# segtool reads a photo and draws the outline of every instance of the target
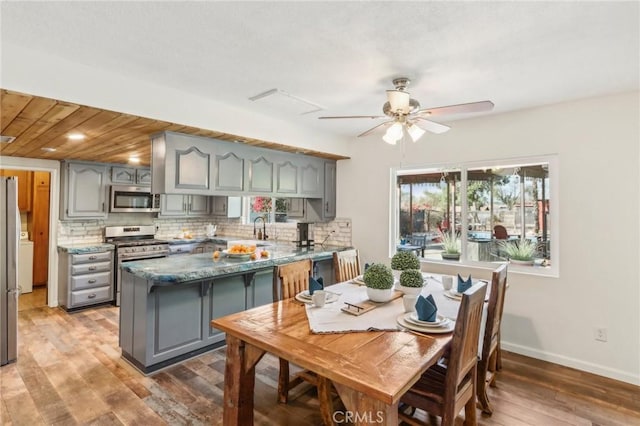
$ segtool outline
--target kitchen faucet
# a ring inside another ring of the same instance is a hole
[[[262,219],[263,224],[263,228],[262,237],[258,237],[257,239],[265,240],[269,237],[266,233],[266,221],[265,216],[259,216],[254,219],[254,226],[253,233],[254,239],[256,236],[256,222],[258,219]]]

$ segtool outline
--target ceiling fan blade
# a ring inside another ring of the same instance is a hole
[[[396,122],[393,120],[389,120],[391,121],[387,121],[375,126],[372,128],[358,135],[357,137],[361,137],[366,136],[373,132],[382,127],[389,127],[392,123]]]
[[[432,133],[439,134],[446,132],[451,129],[450,127],[442,124],[431,121],[421,117],[414,117],[415,119],[420,120],[420,125],[419,127]]]
[[[380,116],[366,115],[364,116],[322,116],[317,118],[320,119],[342,119],[361,118],[377,119],[384,118],[388,118],[385,116]]]
[[[483,101],[462,104],[431,108],[423,109],[416,112],[415,115],[436,116],[451,114],[467,113],[487,111],[492,110],[494,106],[493,102],[487,100]]]

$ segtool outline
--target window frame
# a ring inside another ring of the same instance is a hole
[[[420,259],[422,263],[463,267],[486,268],[492,268],[497,262],[475,261],[467,259],[468,227],[468,213],[469,209],[467,193],[468,170],[483,168],[509,167],[548,163],[548,191],[551,196],[549,214],[549,234],[553,237],[553,242],[550,246],[550,253],[551,265],[546,267],[509,264],[510,272],[514,272],[532,275],[559,277],[560,265],[560,232],[559,219],[560,215],[559,184],[559,159],[557,153],[537,156],[504,158],[451,163],[428,163],[423,165],[407,167],[390,168],[389,207],[389,239],[388,252],[390,258],[396,251],[396,247],[400,237],[400,190],[397,182],[398,176],[415,174],[427,172],[441,172],[453,169],[459,170],[461,175],[460,188],[460,193],[465,195],[460,197],[461,221],[461,254],[459,262],[433,259]]]

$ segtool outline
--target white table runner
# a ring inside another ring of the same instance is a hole
[[[326,290],[340,294],[338,301],[326,304],[320,309],[310,304],[305,305],[311,331],[315,333],[340,333],[376,330],[398,330],[397,317],[404,312],[402,297],[385,304],[382,304],[369,312],[356,316],[342,312],[341,308],[345,307],[345,301],[356,305],[367,300],[366,287],[346,282],[326,287]],[[460,302],[449,298],[444,295],[444,290],[440,282],[440,276],[433,275],[434,278],[427,278],[427,284],[422,290],[422,296],[432,294],[437,306],[439,314],[451,319],[455,320],[457,316]]]

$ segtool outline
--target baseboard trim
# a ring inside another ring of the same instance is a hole
[[[533,358],[542,360],[602,376],[638,386],[640,386],[640,376],[635,376],[628,372],[592,363],[569,357],[535,349],[526,346],[510,343],[503,340],[500,345],[504,350]]]

